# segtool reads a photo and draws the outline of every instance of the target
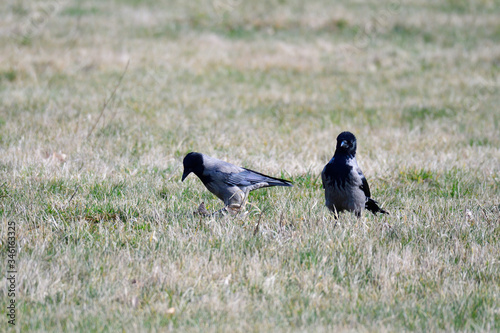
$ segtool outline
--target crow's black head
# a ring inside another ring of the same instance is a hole
[[[196,174],[202,174],[203,170],[203,155],[199,153],[195,152],[189,152],[185,157],[183,161],[184,171],[182,177],[182,182],[192,171]]]
[[[354,156],[356,153],[356,137],[350,132],[347,131],[340,133],[337,138],[336,153],[337,154],[345,154]]]

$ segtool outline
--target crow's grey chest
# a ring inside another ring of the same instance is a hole
[[[322,178],[325,191],[325,196],[326,206],[330,209],[340,211],[346,210],[354,212],[360,212],[364,207],[366,199],[364,193],[360,188],[362,181],[361,177],[358,172],[359,167],[357,165],[355,158],[333,158],[325,167],[322,173]]]

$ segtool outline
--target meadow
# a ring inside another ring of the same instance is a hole
[[[27,1],[9,0],[0,3],[0,277],[8,276],[9,224],[15,223],[16,325],[8,324],[8,287],[0,288],[0,331],[126,331],[235,332],[308,331],[313,332],[500,331],[500,2],[496,0],[271,1],[213,0],[204,1],[70,0]],[[181,183],[183,156],[193,150],[277,177],[291,179],[295,187],[262,189],[250,193],[247,215],[203,218],[193,213],[203,200],[211,212],[223,207],[193,174]],[[320,172],[334,153],[336,136],[347,129],[358,137],[358,161],[369,182],[373,197],[392,214],[385,216],[342,214],[336,223],[325,207]]]

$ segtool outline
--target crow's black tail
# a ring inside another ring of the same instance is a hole
[[[365,209],[369,210],[371,212],[375,215],[378,213],[386,214],[390,214],[388,212],[379,207],[378,202],[370,198],[369,197],[365,204]]]
[[[244,169],[251,173],[246,176],[249,178],[253,178],[251,179],[255,182],[267,182],[269,187],[270,186],[289,186],[289,187],[293,186],[292,182],[284,179],[277,178],[260,173],[253,170],[248,169]],[[252,176],[256,176],[257,174],[257,178],[256,178]],[[256,175],[252,175],[252,173],[255,174]]]
[[[269,186],[293,186],[293,185],[290,181],[282,179],[275,179],[272,177],[268,177],[274,179],[270,181],[268,181]]]

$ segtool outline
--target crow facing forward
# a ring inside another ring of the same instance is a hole
[[[370,190],[367,181],[358,165],[355,157],[356,153],[356,138],[351,132],[341,132],[337,138],[337,142],[335,154],[324,168],[321,175],[325,193],[326,205],[330,211],[336,214],[343,211],[354,212],[359,218],[364,208],[375,214],[379,212],[385,214],[389,213],[379,207],[378,203],[370,197]]]

